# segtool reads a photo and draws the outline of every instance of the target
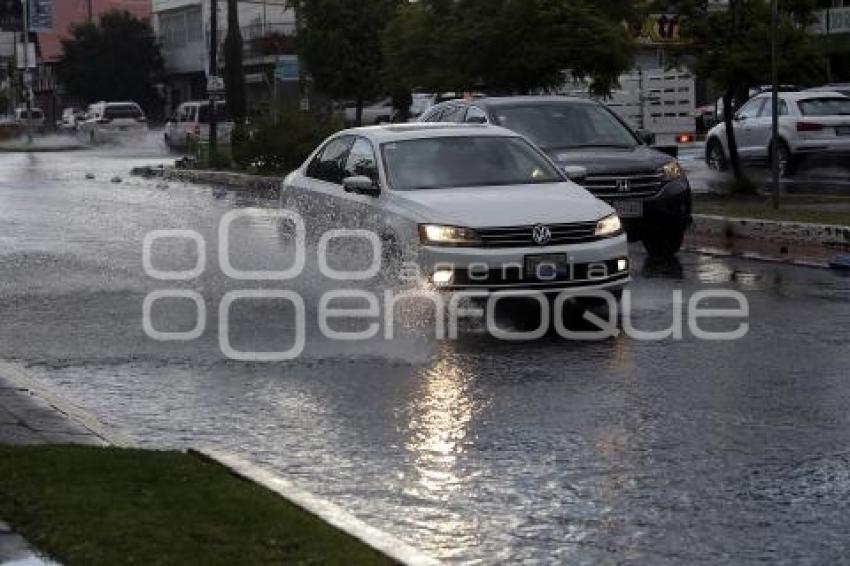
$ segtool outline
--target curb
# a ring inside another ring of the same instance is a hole
[[[850,227],[836,225],[740,218],[697,214],[693,216],[693,227],[694,231],[701,234],[719,236],[770,240],[776,242],[817,244],[829,248],[839,249],[843,247],[850,249]]]
[[[131,175],[146,178],[159,178],[169,181],[177,181],[186,183],[212,185],[237,190],[257,191],[279,193],[283,177],[276,177],[253,175],[242,173],[223,171],[187,169],[179,169],[172,167],[154,167],[147,166],[132,168]]]
[[[332,526],[355,538],[391,559],[409,566],[435,566],[442,563],[389,534],[365,523],[338,506],[298,487],[293,483],[234,455],[212,449],[203,449],[189,449],[190,453],[228,468],[234,474],[264,487],[277,494],[298,507],[316,516]]]
[[[838,265],[836,259],[850,251],[850,227],[835,225],[704,215],[694,215],[690,236],[686,241],[688,249],[711,255],[737,256],[762,261],[776,262],[806,267],[829,268]]]
[[[86,411],[69,403],[51,391],[25,372],[4,361],[0,361],[0,381],[10,382],[14,387],[24,390],[47,404],[64,417],[84,428],[107,444],[113,446],[131,448],[137,446],[132,440],[118,432],[106,426]]]

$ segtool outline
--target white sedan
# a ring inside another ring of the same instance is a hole
[[[630,279],[626,236],[614,209],[574,183],[525,137],[495,126],[438,124],[400,124],[344,130],[325,141],[301,167],[285,178],[282,194],[282,207],[302,213],[306,221],[322,215],[325,229],[366,228],[378,236],[386,263],[384,273],[399,265],[415,264],[436,287],[446,290],[538,290],[549,293],[567,289],[607,289],[616,295]]]
[[[805,91],[803,92],[779,92],[779,141],[776,148],[782,176],[791,174],[800,157],[815,154],[850,154],[850,99],[837,92]],[[733,126],[740,157],[746,161],[770,162],[772,152],[772,94],[768,92],[756,96],[743,105],[735,114]],[[725,124],[720,123],[709,131],[706,140],[706,160],[709,166],[718,170],[725,170],[728,166],[728,148]]]

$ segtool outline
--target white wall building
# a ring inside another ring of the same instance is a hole
[[[205,98],[209,62],[208,54],[210,11],[211,0],[153,0],[153,13],[152,24],[161,46],[167,78],[167,110],[171,111],[182,101]],[[286,8],[283,0],[254,0],[239,3],[239,23],[244,45],[244,62],[249,102],[268,99],[273,91],[273,71],[280,55],[294,53],[295,19],[294,12]],[[227,31],[227,0],[218,0],[218,35],[219,49],[218,64],[221,69],[224,63],[223,46]]]

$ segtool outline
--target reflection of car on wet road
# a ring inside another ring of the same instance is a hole
[[[99,102],[89,106],[85,118],[78,122],[78,134],[87,141],[93,144],[126,140],[140,137],[148,131],[147,119],[141,107],[134,102]]]
[[[410,253],[437,287],[457,289],[535,289],[554,291],[566,288],[597,288],[620,289],[629,279],[626,239],[614,209],[571,182],[544,154],[521,136],[499,127],[414,124],[345,130],[329,139],[297,170],[285,178],[283,200],[302,199],[318,209],[332,209],[359,219],[348,227],[361,227],[363,218],[380,217],[379,225],[372,228],[380,234],[390,264]]]
[[[685,231],[691,220],[691,193],[688,181],[679,164],[668,155],[651,148],[617,116],[602,104],[584,99],[564,97],[510,97],[451,101],[435,106],[420,119],[424,122],[485,122],[502,126],[524,135],[542,149],[560,166],[579,166],[586,169],[586,177],[576,180],[592,193],[612,205],[623,219],[630,240],[642,240],[649,253],[656,255],[671,255],[680,249]]]
[[[812,91],[779,93],[779,140],[776,149],[782,175],[790,175],[800,159],[808,155],[850,154],[850,99],[836,92]],[[734,118],[733,126],[740,157],[745,161],[768,162],[772,154],[771,144],[772,130],[772,94],[764,93],[753,98],[737,111]],[[706,143],[706,160],[709,166],[718,170],[725,170],[728,165],[728,148],[725,124],[720,123],[708,133]]]

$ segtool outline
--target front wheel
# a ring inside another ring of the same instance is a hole
[[[682,225],[672,226],[668,226],[648,228],[644,231],[643,238],[644,249],[645,248],[650,257],[669,257],[673,256],[680,251],[683,243],[686,227]]]
[[[717,171],[724,171],[729,167],[721,144],[717,139],[712,138],[708,143],[706,151],[706,162],[709,167]]]

